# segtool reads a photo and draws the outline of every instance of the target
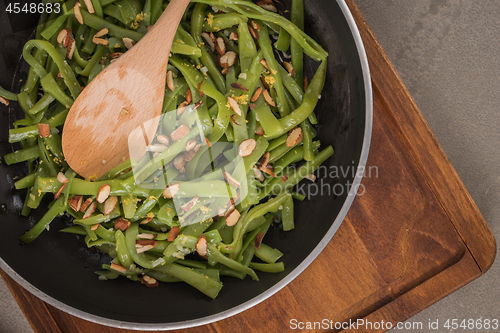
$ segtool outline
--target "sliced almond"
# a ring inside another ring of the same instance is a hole
[[[149,217],[145,219],[140,222],[141,225],[145,225],[149,223],[152,219],[152,217]]]
[[[268,1],[260,1],[256,3],[256,4],[262,8],[275,13],[278,11],[277,8],[272,2]]]
[[[251,24],[252,28],[253,28],[258,31],[260,31],[260,25],[255,21],[251,21]]]
[[[120,265],[116,264],[112,262],[110,265],[110,268],[118,272],[122,273],[126,273],[128,270],[124,267]]]
[[[286,69],[292,77],[294,76],[295,72],[294,68],[292,64],[288,62],[283,62],[283,64]]]
[[[236,114],[232,114],[234,115],[231,115],[231,120],[235,125],[240,126],[240,125],[236,120]]]
[[[122,40],[125,46],[128,50],[132,48],[135,44],[135,42],[131,39],[127,37],[123,37],[125,38],[122,38]]]
[[[196,154],[201,146],[201,144],[197,144],[192,150],[190,150],[183,155],[186,162],[189,162]]]
[[[240,116],[242,115],[242,112],[240,107],[237,101],[233,98],[228,96],[227,99],[228,102],[230,106],[233,110],[234,112]]]
[[[233,177],[232,176],[229,172],[225,171],[223,172],[223,176],[227,181],[228,183],[233,185],[237,187],[237,188],[241,188],[241,184]]]
[[[195,196],[187,202],[181,205],[181,209],[185,212],[187,212],[191,210],[197,202],[198,202],[199,198],[198,196]]]
[[[232,51],[228,51],[224,55],[223,54],[219,60],[219,64],[223,67],[231,67],[235,63],[237,58],[237,54],[236,53]]]
[[[178,235],[180,231],[179,227],[177,226],[173,226],[170,231],[168,236],[167,241],[172,242],[173,242]]]
[[[212,52],[216,51],[215,50],[215,38],[213,34],[214,33],[209,34],[206,32],[204,32],[200,34],[205,40],[209,46]]]
[[[264,129],[262,127],[260,123],[258,123],[256,127],[255,132],[256,135],[260,135],[261,136],[265,134]]]
[[[228,73],[229,69],[229,67],[225,67],[221,70],[221,74],[226,75]]]
[[[96,202],[92,202],[85,211],[84,215],[82,219],[86,219],[90,217],[95,211],[97,206],[97,204]]]
[[[302,141],[303,135],[301,127],[297,127],[299,126],[296,127],[289,131],[286,141],[286,146],[288,147],[292,147],[296,145]]]
[[[159,284],[156,279],[153,278],[147,275],[143,275],[140,279],[141,283],[145,285],[146,287],[151,288],[156,288],[160,285]]]
[[[270,70],[266,60],[264,59],[263,58],[260,62],[268,71]]]
[[[270,105],[274,107],[275,105],[276,107],[276,105],[274,101],[270,95],[268,90],[267,89],[263,91],[263,96],[266,102]]]
[[[9,100],[6,99],[0,96],[0,103],[4,104],[5,106],[9,106],[10,103]]]
[[[147,151],[152,152],[158,152],[160,153],[164,151],[168,148],[166,145],[162,144],[152,144],[146,147],[146,149]]]
[[[232,88],[246,91],[250,91],[249,90],[239,83],[237,82],[233,82],[235,83],[231,83],[231,86]]]
[[[56,194],[55,193],[54,199],[58,199],[59,197],[62,193],[62,192],[66,186],[68,184],[64,183],[59,189]]]
[[[181,103],[177,109],[177,116],[180,116],[186,109],[189,104],[187,101],[185,101]]]
[[[136,251],[138,254],[141,253],[148,251],[154,248],[154,246],[152,245],[142,245],[136,244]]]
[[[128,229],[130,227],[131,223],[130,221],[122,217],[120,217],[114,221],[114,228],[118,230],[124,231]]]
[[[238,39],[238,34],[235,32],[231,32],[229,35],[228,39],[230,40],[237,41]]]
[[[303,84],[304,88],[304,92],[306,91],[309,85],[309,81],[307,77],[304,77],[304,81]]]
[[[263,236],[264,238],[264,233],[262,232],[260,233],[258,233],[255,239],[255,247],[256,249],[260,249],[260,246],[262,242]]]
[[[71,37],[68,45],[66,54],[67,58],[71,60],[73,56],[76,47],[76,43],[75,42]]]
[[[269,165],[266,166],[266,167],[261,170],[274,178],[276,178],[276,174],[274,173],[273,168]]]
[[[223,207],[219,206],[218,209],[218,216],[220,217],[225,216],[226,211],[227,211],[225,207]]]
[[[270,88],[268,83],[264,77],[265,76],[261,75],[260,79],[265,89],[269,89]]]
[[[158,135],[156,138],[159,143],[165,146],[169,146],[170,144],[170,138],[169,140],[168,136],[164,135]]]
[[[109,184],[104,184],[99,187],[96,197],[97,202],[102,203],[109,197],[111,190],[111,188]]]
[[[92,3],[91,0],[84,0],[85,5],[87,8],[88,12],[92,14],[96,12],[95,11]]]
[[[157,236],[156,234],[146,233],[140,233],[142,234],[138,234],[136,238],[139,239],[136,243],[140,243],[141,245],[145,245],[150,243],[144,243],[149,241],[140,241],[140,238],[141,239],[150,240],[154,240]]]
[[[80,212],[84,212],[90,205],[93,201],[93,199],[91,198],[89,198],[84,201],[86,202],[83,202],[80,208]]]
[[[99,223],[92,225],[90,228],[90,230],[94,231],[98,229],[100,225],[100,223]]]
[[[259,86],[256,90],[252,97],[250,101],[252,102],[252,103],[257,101],[257,100],[260,96],[262,92],[262,87]]]
[[[226,224],[228,226],[234,226],[239,220],[241,216],[241,214],[236,209],[232,209],[228,211],[225,216]]]
[[[103,207],[103,213],[104,215],[108,215],[112,213],[118,203],[118,197],[116,196],[109,196],[105,201]]]
[[[80,209],[82,205],[83,201],[83,196],[81,195],[74,195],[68,199],[68,205],[76,212],[78,212]]]
[[[250,33],[254,39],[258,40],[260,37],[256,30],[251,26],[253,25],[248,24],[248,28],[250,32]]]
[[[185,172],[185,168],[184,168],[187,162],[185,160],[183,155],[179,155],[174,159],[173,163],[176,169],[183,173]]]
[[[204,81],[204,79],[203,79],[197,84],[197,88],[199,91],[202,98],[204,95],[203,90],[202,92],[201,87]]]
[[[315,182],[316,178],[317,177],[313,174],[308,174],[310,175],[306,175],[304,178],[309,180],[313,182]]]
[[[247,139],[243,141],[242,141],[239,147],[238,151],[239,155],[243,157],[251,155],[254,150],[256,147],[256,141],[253,139]]]
[[[111,53],[110,56],[112,59],[116,59],[120,57],[120,56],[124,54],[121,52],[114,52],[116,53]]]
[[[71,32],[69,28],[65,28],[60,31],[57,36],[57,41],[59,45],[65,48],[67,47],[69,43],[70,37]]]
[[[186,92],[184,98],[185,96],[186,103],[187,101],[189,105],[192,101],[192,94],[190,88],[187,88]]]
[[[80,8],[81,6],[82,5],[78,2],[77,1],[73,8],[74,9],[74,13],[75,17],[80,24],[84,24],[84,23]]]
[[[57,180],[61,183],[68,183],[69,181],[69,179],[63,174],[65,173],[59,172],[56,177]]]
[[[288,180],[288,176],[289,178],[288,174],[283,176],[282,175],[281,182],[286,182],[284,181]]]
[[[183,124],[171,133],[171,138],[173,141],[177,141],[185,137],[189,132],[189,127],[184,124]]]
[[[192,139],[188,141],[185,146],[185,150],[188,151],[189,151],[195,148],[197,144],[196,140]]]
[[[201,235],[198,239],[198,240],[195,247],[198,254],[203,257],[207,255],[207,241],[205,235]]]
[[[268,165],[270,157],[270,155],[269,151],[266,151],[266,152],[261,159],[259,163],[259,170],[263,170]]]
[[[167,87],[172,91],[174,91],[175,87],[174,79],[173,74],[173,73],[170,69],[169,71],[167,71],[166,77]]]
[[[104,36],[109,33],[108,27],[107,29],[106,27],[102,29],[95,34],[94,37],[100,37]]]
[[[165,199],[169,199],[173,198],[180,188],[180,184],[179,183],[175,183],[170,185],[162,192],[163,196]]]
[[[224,55],[226,52],[226,48],[224,39],[222,37],[218,37],[216,40],[215,45],[215,49],[218,53],[220,55]]]
[[[254,165],[252,169],[255,177],[255,178],[261,182],[263,182],[265,179],[265,177],[261,170],[260,170],[255,166]]]

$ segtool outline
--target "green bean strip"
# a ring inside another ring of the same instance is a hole
[[[274,45],[276,49],[280,51],[285,52],[289,49],[290,45],[290,35],[284,28],[280,27],[280,30],[278,39]]]
[[[268,264],[270,263],[259,263],[251,262],[249,265],[250,268],[260,271],[270,273],[278,273],[284,271],[284,263],[282,262]]]
[[[4,160],[7,165],[12,165],[10,164],[18,163],[38,158],[40,155],[39,150],[37,146],[33,147],[32,147],[19,150],[15,151],[15,152],[4,155]]]
[[[117,256],[122,266],[128,269],[130,269],[130,268],[134,262],[131,255],[129,250],[127,247],[125,236],[121,230],[117,230],[115,233],[116,245]]]
[[[9,100],[13,101],[17,101],[17,95],[14,93],[7,90],[0,86],[0,97],[2,97]]]
[[[30,229],[30,230],[20,237],[20,239],[23,243],[28,244],[32,242],[36,238],[45,230],[52,221],[55,218],[61,213],[65,211],[67,205],[67,201],[61,195],[54,203],[45,214],[37,223],[35,226]]]
[[[268,263],[274,263],[280,258],[284,255],[283,254],[282,252],[263,243],[261,243],[258,249],[257,247],[255,251],[255,256],[260,259]],[[287,201],[288,201],[292,200],[291,196]]]
[[[220,263],[228,267],[233,269],[247,274],[251,276],[253,280],[259,281],[258,277],[253,270],[249,268],[234,260],[227,257],[220,252],[215,245],[208,244],[208,256]]]
[[[90,14],[89,12],[84,9],[80,9],[83,19],[84,23],[90,27],[98,31],[103,30],[101,29],[108,28],[108,34],[115,37],[122,38],[128,37],[135,41],[138,41],[145,35],[139,32],[126,29],[114,24],[110,23],[110,22],[95,15]]]
[[[301,45],[293,38],[290,43],[291,61],[293,67],[295,72],[293,77],[299,86],[303,88],[304,73],[303,54],[303,49]],[[291,11],[291,22],[295,24],[299,29],[304,30],[304,5],[303,0],[292,0]]]

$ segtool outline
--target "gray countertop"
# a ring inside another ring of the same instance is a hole
[[[499,114],[500,96],[500,35],[500,2],[488,0],[355,0],[361,11],[413,97],[496,237],[500,236],[500,153],[500,118]],[[447,319],[456,319],[460,322],[464,319],[500,319],[500,266],[497,261],[485,275],[411,318],[410,322],[440,321],[440,329],[433,332],[445,332],[443,325]],[[12,333],[32,331],[4,283],[0,279],[0,297],[2,304],[0,311],[0,332]],[[486,330],[460,328],[452,332],[482,332]],[[423,329],[393,330],[400,332],[427,332]]]

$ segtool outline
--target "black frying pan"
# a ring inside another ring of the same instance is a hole
[[[320,171],[313,187],[302,186],[301,191],[311,195],[310,200],[296,203],[296,228],[288,233],[274,228],[266,238],[266,243],[283,251],[286,270],[278,274],[259,273],[260,281],[223,278],[224,286],[216,300],[211,300],[186,284],[161,284],[159,288],[150,289],[122,278],[116,280],[103,282],[93,273],[105,259],[98,254],[90,252],[76,236],[58,233],[68,221],[54,221],[49,231],[45,231],[38,239],[28,246],[21,245],[18,239],[43,213],[38,211],[30,218],[20,217],[18,213],[25,194],[13,190],[13,178],[23,176],[23,167],[0,164],[0,212],[1,216],[0,267],[25,288],[47,302],[74,315],[102,324],[134,329],[171,329],[204,324],[236,314],[262,301],[282,288],[304,270],[327,244],[340,225],[355,196],[355,191],[361,179],[356,171],[366,163],[371,132],[372,110],[371,88],[368,67],[360,37],[346,5],[342,0],[306,0],[306,31],[329,51],[328,77],[317,110],[319,122],[318,134],[323,146],[332,145],[336,151]],[[19,80],[25,77],[27,67],[19,64],[22,47],[32,32],[28,30],[12,33],[2,9],[0,19],[0,85],[19,91]],[[15,107],[7,108],[2,105],[0,109],[0,157],[14,149],[7,142],[8,130],[18,111]],[[307,65],[312,73],[312,63]]]

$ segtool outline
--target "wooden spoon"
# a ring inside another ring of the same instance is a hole
[[[148,33],[132,48],[107,67],[85,87],[72,106],[65,122],[62,137],[62,146],[64,155],[70,167],[79,174],[88,179],[94,179],[132,157],[138,159],[142,157],[158,125],[164,96],[167,64],[173,39],[181,19],[190,1],[186,0],[172,0],[164,12]],[[130,155],[128,142],[130,133],[139,126],[143,127],[144,137],[136,138],[134,147],[130,147]]]

